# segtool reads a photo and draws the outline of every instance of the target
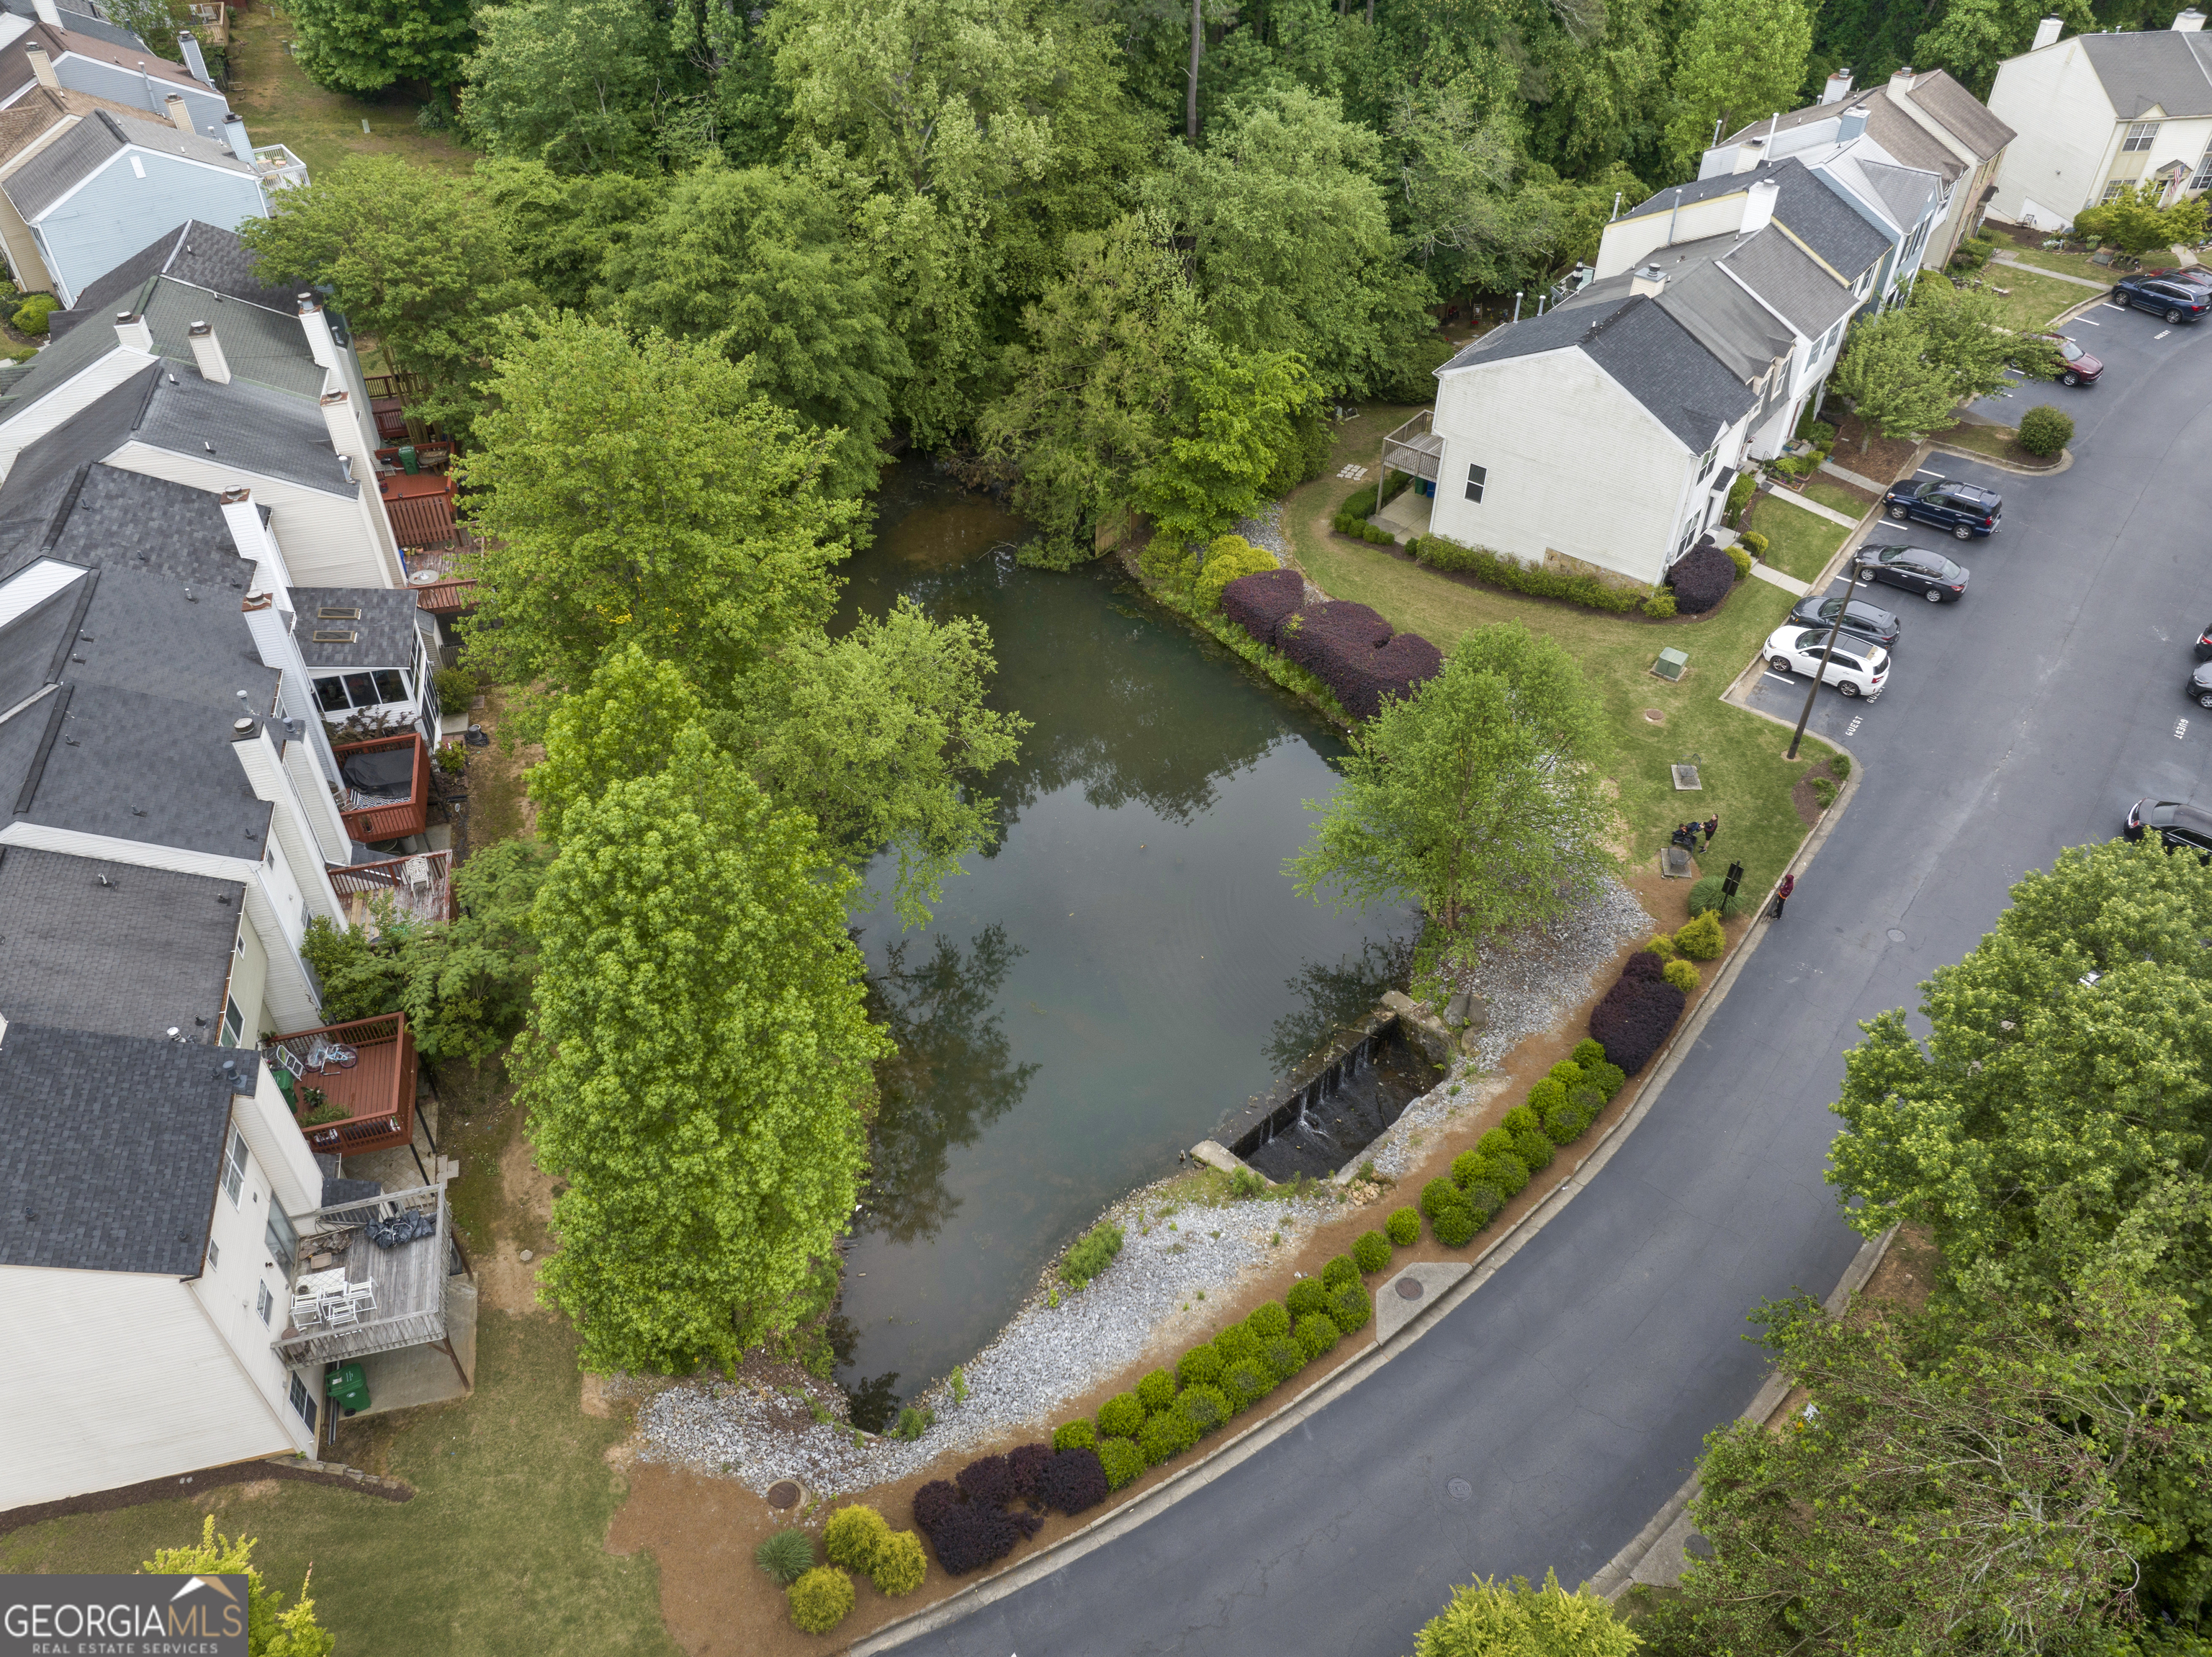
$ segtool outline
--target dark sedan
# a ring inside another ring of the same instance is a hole
[[[2112,301],[2119,306],[2152,312],[2170,324],[2198,320],[2212,305],[2212,290],[2166,277],[2139,273],[2122,277],[2112,288]]]
[[[1901,618],[1893,613],[1862,601],[1852,600],[1846,606],[1841,599],[1813,594],[1800,600],[1790,613],[1790,622],[1808,627],[1836,625],[1838,611],[1843,611],[1839,631],[1893,649],[1901,632]]]
[[[2212,709],[2212,661],[2203,661],[2197,667],[2185,687],[2185,694],[2203,708]]]
[[[1862,545],[1853,557],[1860,576],[1920,595],[1933,604],[1962,598],[1970,576],[1967,570],[1939,553],[1928,549],[1905,545]]]
[[[2201,631],[2195,646],[2195,655],[2198,661],[2212,661],[2212,625],[2209,625]]]
[[[2061,384],[2069,387],[2094,384],[2102,373],[2104,366],[2100,359],[2088,353],[2073,340],[2062,335],[2045,334],[2038,337],[2047,341],[2057,350],[2064,364],[2057,377]]]
[[[2142,842],[2148,832],[2156,832],[2169,854],[2179,848],[2195,851],[2201,863],[2212,862],[2212,813],[2184,802],[2156,801],[2147,799],[2136,801],[2128,813],[2124,835],[2130,841]]]
[[[1884,508],[1893,521],[1916,520],[1947,530],[1960,539],[1992,535],[1999,527],[2002,499],[1996,491],[1966,482],[1939,478],[1929,483],[1904,482],[1894,486],[1884,496]]]

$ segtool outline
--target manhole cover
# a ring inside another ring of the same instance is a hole
[[[1425,1292],[1422,1283],[1418,1280],[1409,1277],[1401,1277],[1396,1285],[1396,1293],[1401,1298],[1409,1301],[1420,1299]]]
[[[1648,708],[1643,710],[1643,717],[1648,722],[1656,724],[1663,722],[1664,716],[1661,710],[1655,708]]]
[[[1451,1498],[1457,1501],[1467,1501],[1472,1497],[1472,1487],[1468,1482],[1462,1478],[1452,1478],[1448,1484],[1448,1491]]]
[[[1905,941],[1906,935],[1903,930],[1894,928],[1887,929],[1887,935],[1889,941],[1894,942],[1901,942]]]
[[[766,1494],[766,1500],[772,1508],[786,1510],[796,1506],[801,1495],[800,1487],[794,1481],[784,1480],[773,1483]]]
[[[1693,1532],[1686,1539],[1685,1552],[1698,1559],[1711,1559],[1716,1557],[1716,1551],[1712,1544],[1702,1533]]]

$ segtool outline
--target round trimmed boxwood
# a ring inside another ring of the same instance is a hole
[[[1680,953],[1694,962],[1717,959],[1726,948],[1726,939],[1717,915],[1709,911],[1697,916],[1678,930],[1675,935],[1675,944]]]
[[[1594,1089],[1577,1087],[1569,1099],[1547,1113],[1545,1118],[1545,1131],[1555,1144],[1564,1146],[1571,1143],[1585,1131],[1595,1115],[1600,1102]]]
[[[1144,1452],[1132,1437],[1111,1437],[1103,1441],[1097,1447],[1097,1453],[1107,1477],[1109,1489],[1120,1489],[1144,1473],[1148,1464]]]
[[[824,1553],[830,1563],[865,1575],[873,1570],[878,1548],[890,1533],[887,1520],[873,1508],[854,1503],[840,1508],[829,1519],[823,1532]]]
[[[1432,1218],[1432,1228],[1438,1242],[1448,1247],[1460,1248],[1470,1242],[1480,1228],[1480,1225],[1472,1209],[1462,1203],[1443,1209]]]
[[[1254,1308],[1243,1323],[1262,1343],[1287,1335],[1291,1324],[1287,1308],[1280,1301],[1267,1301]]]
[[[1340,1255],[1333,1258],[1325,1264],[1320,1276],[1320,1281],[1325,1288],[1333,1290],[1347,1282],[1359,1282],[1360,1268],[1350,1256]]]
[[[1199,1435],[1195,1427],[1178,1409],[1171,1406],[1148,1417],[1137,1441],[1149,1465],[1158,1465],[1186,1451],[1196,1443]]]
[[[1097,1436],[1092,1422],[1087,1420],[1076,1420],[1066,1423],[1054,1430],[1052,1441],[1054,1451],[1095,1447]]]
[[[2041,405],[2027,411],[2021,422],[2018,442],[2025,450],[2040,458],[2057,454],[2074,435],[2075,425],[2070,417],[2050,405]]]
[[[1392,1213],[1386,1225],[1386,1232],[1393,1244],[1401,1246],[1409,1246],[1417,1242],[1420,1234],[1420,1217],[1418,1210],[1410,1207],[1401,1207]],[[1453,1167],[1456,1172],[1457,1165],[1456,1159]]]
[[[1249,1360],[1256,1358],[1259,1349],[1258,1337],[1241,1322],[1228,1325],[1217,1332],[1212,1339],[1212,1344],[1224,1367],[1240,1359]]]
[[[1140,1380],[1136,1389],[1136,1396],[1147,1415],[1164,1410],[1172,1404],[1176,1391],[1176,1383],[1171,1374],[1164,1369],[1155,1369]]]
[[[1501,1148],[1486,1148],[1489,1136],[1486,1136],[1486,1148],[1483,1152],[1484,1166],[1478,1178],[1480,1182],[1494,1185],[1508,1198],[1518,1193],[1528,1184],[1530,1175],[1527,1165],[1514,1150],[1510,1141]]]
[[[835,1628],[854,1608],[856,1593],[847,1573],[833,1566],[821,1566],[807,1572],[786,1589],[793,1625],[809,1634],[826,1634]]]
[[[1295,1338],[1309,1362],[1317,1359],[1330,1351],[1341,1336],[1342,1331],[1328,1314],[1317,1312],[1300,1318],[1296,1326]]]
[[[1473,1215],[1478,1228],[1486,1224],[1504,1205],[1507,1199],[1496,1186],[1483,1181],[1477,1181],[1468,1186],[1463,1195],[1463,1204]]]
[[[1424,1188],[1420,1198],[1420,1209],[1433,1222],[1436,1214],[1443,1208],[1457,1204],[1459,1198],[1459,1187],[1450,1179],[1431,1180]]]
[[[1607,1063],[1602,1044],[1591,1038],[1586,1038],[1577,1044],[1570,1057],[1571,1061],[1583,1068],[1586,1073],[1590,1065]]]
[[[1279,1382],[1287,1380],[1298,1373],[1306,1361],[1306,1355],[1296,1340],[1287,1336],[1271,1337],[1263,1343],[1261,1357]]]
[[[888,1532],[878,1544],[873,1569],[868,1574],[878,1591],[889,1597],[902,1596],[919,1589],[927,1575],[927,1557],[920,1538],[911,1531]]]
[[[1470,1181],[1479,1177],[1485,1165],[1485,1160],[1480,1150],[1471,1148],[1456,1155],[1450,1165],[1450,1178],[1455,1185],[1462,1189]]]
[[[1626,1082],[1626,1073],[1620,1067],[1601,1061],[1586,1068],[1585,1082],[1600,1094],[1602,1100],[1609,1101]]]
[[[1564,1101],[1567,1090],[1565,1084],[1555,1078],[1548,1076],[1532,1087],[1525,1106],[1540,1118],[1554,1105]],[[1508,1132],[1511,1131],[1510,1120],[1508,1117]]]
[[[1578,1062],[1570,1059],[1557,1063],[1551,1067],[1547,1074],[1549,1079],[1558,1081],[1565,1087],[1571,1089],[1583,1080],[1583,1068]]]
[[[1355,1242],[1352,1251],[1353,1261],[1362,1273],[1371,1273],[1382,1270],[1389,1264],[1392,1255],[1391,1241],[1382,1232],[1370,1230],[1363,1234]]]
[[[1194,1386],[1210,1384],[1218,1380],[1221,1368],[1221,1355],[1209,1343],[1191,1348],[1178,1360],[1175,1373],[1179,1387],[1186,1389]]]
[[[1325,1312],[1328,1292],[1317,1279],[1304,1279],[1293,1284],[1285,1298],[1287,1311],[1295,1325],[1313,1314]]]
[[[1504,1125],[1512,1140],[1514,1154],[1533,1172],[1548,1166],[1555,1153],[1555,1148],[1536,1112],[1524,1105],[1508,1113]]]
[[[1372,1319],[1372,1300],[1362,1283],[1354,1282],[1340,1287],[1333,1292],[1328,1315],[1343,1333],[1350,1334],[1363,1327]]]
[[[1273,1390],[1276,1380],[1261,1358],[1234,1361],[1224,1368],[1219,1388],[1228,1398],[1233,1411],[1241,1413]]]
[[[1097,1420],[1099,1440],[1132,1439],[1141,1428],[1146,1411],[1134,1393],[1122,1393],[1109,1398],[1100,1409]]]
[[[1230,1399],[1219,1386],[1205,1384],[1187,1386],[1177,1397],[1176,1409],[1201,1437],[1218,1428],[1229,1419],[1233,1411]]]

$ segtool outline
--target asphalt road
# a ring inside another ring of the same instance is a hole
[[[1993,539],[1961,545],[1917,527],[1895,538],[1947,550],[1973,572],[1965,600],[1940,606],[1895,594],[1906,624],[1888,688],[1872,704],[1822,692],[1814,728],[1847,742],[1863,765],[1860,790],[1789,905],[1647,1118],[1590,1186],[1475,1296],[1354,1392],[1135,1532],[906,1650],[984,1657],[1179,1653],[1273,1657],[1285,1652],[1398,1657],[1455,1583],[1492,1573],[1587,1578],[1625,1544],[1690,1472],[1705,1433],[1740,1412],[1764,1374],[1743,1313],[1763,1297],[1832,1288],[1856,1246],[1822,1179],[1844,1051],[1863,1018],[1917,1000],[1929,971],[1966,953],[1996,920],[2009,884],[2068,844],[2110,838],[2136,797],[2192,798],[2203,788],[2212,717],[2183,698],[2197,624],[2212,618],[2212,567],[2202,552],[2212,479],[2212,323],[2191,329],[2101,308],[2069,330],[2109,365],[2094,388],[2039,387],[1999,409],[2052,400],[2078,420],[2072,469],[2035,479],[1943,459],[1936,463],[2004,492],[2003,527]],[[1794,719],[1803,695],[1767,679],[1756,699]]]

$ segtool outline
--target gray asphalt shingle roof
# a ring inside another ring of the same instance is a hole
[[[212,455],[246,472],[277,478],[346,498],[356,498],[361,484],[347,483],[318,403],[240,378],[218,387],[185,372],[159,376],[133,435],[137,440],[179,453]]]
[[[1939,122],[1953,136],[1966,144],[1982,161],[1996,155],[2017,136],[2016,132],[1946,71],[1939,70],[1918,75],[1909,94],[1912,102]]]
[[[2121,34],[2090,34],[2076,37],[2119,118],[2132,119],[2156,107],[2171,117],[2200,117],[2212,113],[2212,41],[2202,34],[2168,30]]]
[[[0,184],[0,188],[26,221],[34,223],[64,195],[129,146],[177,155],[252,179],[258,176],[221,143],[183,131],[167,123],[123,116],[99,108],[30,158]]]
[[[1858,307],[1856,297],[1780,231],[1769,228],[1742,241],[1721,261],[1808,338],[1816,338]]]
[[[1610,303],[1568,308],[1494,330],[1474,341],[1437,371],[1440,375],[1493,362],[1559,350],[1580,349],[1692,452],[1702,451],[1722,429],[1750,409],[1756,399],[1714,355],[1651,298],[1635,295]]]
[[[1877,262],[1890,243],[1797,159],[1787,156],[1778,162],[1765,162],[1745,173],[1717,175],[1662,191],[1623,217],[1636,217],[1672,211],[1675,204],[1712,199],[1746,190],[1754,182],[1770,179],[1778,186],[1774,220],[1850,281]]]
[[[220,1065],[228,1059],[249,1078],[258,1072],[258,1054],[143,1038],[54,1028],[12,1020],[0,1051],[0,1096],[8,1101],[9,1157],[0,1160],[0,1264],[193,1276],[201,1271],[234,1097]]]
[[[202,1046],[217,1040],[242,904],[242,883],[15,846],[0,848],[0,1007],[9,1019],[62,1028],[155,1038],[172,1026]]]
[[[109,322],[118,310],[141,309],[145,283],[158,275],[204,291],[203,308],[218,293],[227,301],[244,301],[289,318],[296,317],[296,300],[292,293],[264,285],[258,274],[258,257],[248,251],[235,232],[192,219],[174,232],[168,232],[86,287],[71,310],[49,315],[49,334],[57,338],[86,321]],[[220,321],[212,313],[204,320]],[[186,344],[185,360],[192,360]],[[301,332],[295,320],[293,332]]]
[[[1644,262],[1646,266],[1656,265],[1668,280],[1656,302],[1741,380],[1750,381],[1763,375],[1795,344],[1792,332],[1717,267],[1738,242],[1734,235],[1722,235],[1658,249]],[[1590,284],[1566,303],[1571,308],[1616,301],[1631,291],[1632,275],[1627,272]]]
[[[298,623],[296,637],[304,662],[310,668],[398,667],[412,669],[424,614],[412,589],[293,588],[290,595]],[[325,608],[360,611],[358,618],[318,619],[318,612]],[[354,633],[352,643],[313,641],[316,631]]]

